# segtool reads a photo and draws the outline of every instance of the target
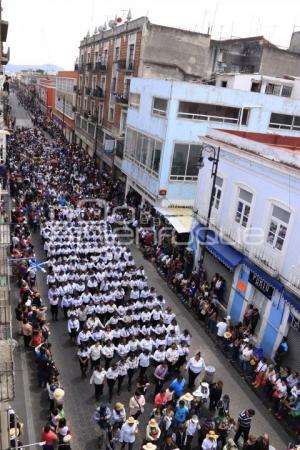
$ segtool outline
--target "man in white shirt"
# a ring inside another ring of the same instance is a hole
[[[92,370],[97,366],[99,365],[101,356],[101,352],[102,346],[101,346],[99,341],[96,341],[95,344],[92,345],[89,350],[90,352],[91,370]]]
[[[127,444],[128,446],[128,450],[132,450],[136,437],[137,432],[138,434],[138,423],[131,415],[126,422],[122,425],[121,430],[120,441],[122,444],[121,449],[124,450],[126,446]]]

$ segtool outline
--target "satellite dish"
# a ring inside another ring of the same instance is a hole
[[[131,8],[130,10],[129,8],[127,16],[127,21],[130,21],[132,18]]]
[[[108,26],[111,28],[115,28],[116,27],[116,23],[115,20],[111,20],[108,22]]]

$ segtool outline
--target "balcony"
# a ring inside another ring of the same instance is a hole
[[[91,117],[91,121],[94,123],[97,123],[98,119],[98,115],[97,114],[93,114]]]
[[[85,87],[85,93],[86,95],[90,95],[91,93],[91,88],[89,87]]]
[[[76,63],[74,66],[74,71],[79,71],[79,64]]]
[[[116,94],[115,97],[115,101],[118,103],[125,104],[123,105],[128,105],[129,97],[128,93],[125,92],[124,94]]]
[[[6,42],[8,29],[8,21],[1,20],[1,40],[2,42]]]
[[[79,66],[79,72],[82,72],[80,73],[84,72],[85,68],[85,64],[84,63],[80,64],[79,64],[78,68]]]
[[[133,72],[134,70],[134,62],[133,60],[129,60],[126,68],[126,72]]]
[[[93,70],[97,71],[101,71],[103,72],[107,70],[107,61],[102,61],[104,62],[97,62],[95,65],[95,69]]]
[[[86,69],[89,71],[90,70],[92,70],[93,66],[94,65],[90,62],[89,61],[86,65]]]
[[[104,96],[104,92],[102,88],[98,87],[95,89],[93,89],[92,94],[92,96],[98,98],[102,98],[103,100]]]
[[[8,48],[6,53],[3,52],[2,55],[2,65],[4,65],[8,64],[10,57],[10,48]]]

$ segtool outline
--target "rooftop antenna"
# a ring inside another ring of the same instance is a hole
[[[212,22],[211,27],[211,34],[213,31],[213,29],[217,13],[219,5],[219,4],[218,0],[216,1],[216,5],[215,8]]]

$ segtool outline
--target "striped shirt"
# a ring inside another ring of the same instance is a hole
[[[249,415],[248,414],[247,410],[243,410],[240,414],[238,420],[239,423],[242,428],[249,428],[251,427],[251,423],[252,417]]]

